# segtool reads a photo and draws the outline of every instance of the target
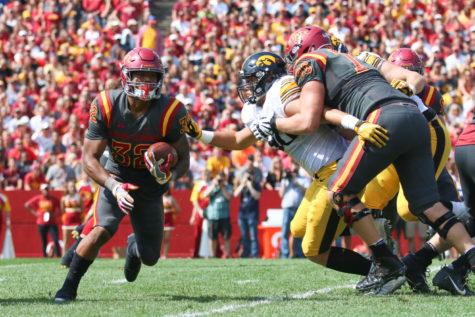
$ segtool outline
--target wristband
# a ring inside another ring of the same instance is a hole
[[[362,120],[358,120],[358,121],[355,126],[354,131],[357,132],[358,132],[358,129],[367,121]]]
[[[213,138],[215,133],[212,131],[202,130],[202,134],[200,139],[199,139],[202,143],[209,144],[210,144]]]
[[[105,187],[108,189],[114,194],[114,191],[120,183],[118,181],[111,177],[108,177],[105,182],[104,184],[104,188]]]
[[[270,124],[271,128],[273,131],[277,131],[276,122],[276,117],[275,115],[273,116],[272,117],[270,121]]]
[[[343,117],[341,121],[341,125],[342,127],[347,129],[354,130],[359,120],[359,119],[353,116],[348,114]]]

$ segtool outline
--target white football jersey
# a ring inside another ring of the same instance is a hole
[[[306,135],[290,136],[284,133],[279,133],[279,136],[288,144],[284,146],[284,151],[290,155],[293,159],[311,175],[313,175],[323,167],[341,158],[347,148],[347,143],[345,139],[327,125],[321,125],[315,132]],[[242,111],[242,119],[244,124],[249,127],[251,122],[258,119],[260,114],[269,115],[274,114],[279,118],[287,117],[285,113],[285,106],[290,102],[300,97],[300,89],[294,80],[294,76],[286,75],[275,81],[267,93],[265,101],[261,109],[252,104],[245,104]]]

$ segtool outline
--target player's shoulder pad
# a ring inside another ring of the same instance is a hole
[[[318,51],[310,53],[303,54],[295,63],[294,70],[294,75],[296,80],[299,85],[305,78],[310,76],[315,73],[324,73],[326,70],[328,55],[326,50],[318,50]]]
[[[324,71],[326,68],[327,61],[327,57],[328,55],[323,50],[319,50],[319,51],[308,53],[303,54],[295,63],[295,69],[294,74],[297,74],[299,72],[299,68],[301,68],[300,71],[307,70],[306,65],[312,65],[310,64],[315,63]]]
[[[183,118],[187,116],[187,111],[184,105],[178,100],[171,96],[167,97],[166,104],[161,116],[160,123],[160,134],[164,139],[168,135],[174,126],[180,124],[181,130],[185,130],[184,128],[186,124],[185,120]],[[174,121],[177,120],[178,122]]]
[[[96,97],[92,104],[90,110],[90,120],[93,122],[97,121],[98,114],[108,129],[111,127],[114,101],[118,94],[116,90],[106,90],[100,92]]]
[[[288,100],[292,100],[297,96],[299,96],[300,92],[300,88],[295,80],[293,76],[287,75],[282,77],[279,81],[280,87],[279,91],[280,99],[284,105]]]

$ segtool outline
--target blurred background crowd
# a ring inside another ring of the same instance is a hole
[[[242,63],[247,56],[262,49],[282,54],[287,39],[294,30],[306,24],[317,24],[342,40],[354,54],[367,49],[386,58],[394,49],[404,46],[414,49],[426,63],[426,79],[443,93],[447,123],[454,143],[472,114],[475,102],[475,2],[468,0],[408,1],[366,0],[362,1],[292,0],[182,0],[174,1],[169,28],[160,30],[158,26],[162,17],[159,12],[152,15],[148,0],[34,0],[12,1],[0,0],[0,184],[4,190],[25,189],[39,189],[41,184],[47,182],[52,189],[65,189],[68,181],[76,182],[78,191],[90,192],[90,182],[82,172],[80,159],[84,133],[87,128],[90,101],[103,89],[121,88],[119,62],[130,48],[141,46],[155,49],[168,67],[168,74],[163,85],[164,93],[174,94],[188,109],[204,129],[239,129],[241,103],[237,94],[237,78]],[[207,176],[212,179],[224,172],[227,177],[247,171],[251,156],[258,186],[263,189],[280,189],[286,171],[293,171],[292,162],[285,154],[260,143],[243,151],[224,152],[190,140],[193,145],[190,174],[174,182],[174,188],[190,189]],[[451,159],[448,168],[458,181],[456,170]]]

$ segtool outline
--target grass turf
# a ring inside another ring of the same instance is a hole
[[[306,260],[169,260],[160,261],[155,267],[144,267],[135,283],[125,283],[122,269],[124,260],[97,260],[92,266],[80,285],[78,300],[71,304],[59,306],[52,304],[52,298],[62,283],[67,271],[60,268],[57,260],[0,260],[0,316],[7,316],[202,316],[215,315],[238,316],[383,316],[473,316],[475,309],[475,299],[455,297],[441,291],[429,296],[414,295],[406,285],[393,296],[375,297],[358,294],[352,287],[359,277],[342,274],[320,267]]]

